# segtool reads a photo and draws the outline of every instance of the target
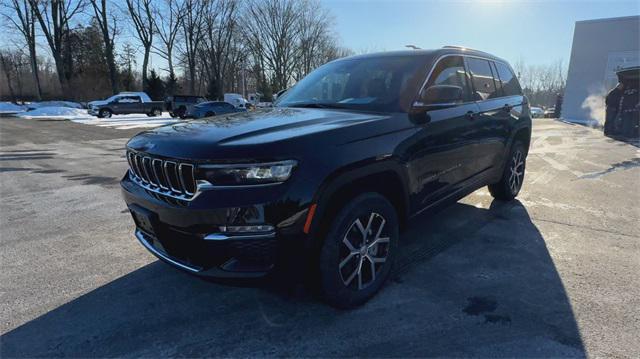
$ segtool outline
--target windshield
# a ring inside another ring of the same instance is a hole
[[[405,92],[418,74],[418,70],[423,62],[423,58],[416,56],[384,56],[380,57],[348,59],[332,62],[321,67],[312,72],[281,96],[275,105],[279,107],[320,107],[356,109],[389,112],[403,111],[400,105],[401,94]]]

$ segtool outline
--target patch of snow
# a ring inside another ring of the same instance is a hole
[[[171,117],[167,112],[163,112],[161,116],[153,117],[149,117],[145,114],[114,115],[110,118],[98,118],[88,114],[87,110],[67,107],[43,107],[24,112],[18,114],[19,117],[29,119],[49,119],[70,120],[77,123],[102,127],[108,127],[118,129],[133,129],[137,128],[146,129],[158,127],[179,122],[180,120]]]
[[[118,115],[114,115],[110,118],[99,118],[95,117],[81,118],[70,118],[73,122],[102,127],[108,127],[118,129],[128,129],[143,128],[145,129],[158,127],[179,122],[179,119],[172,118],[166,111],[161,116],[155,117],[149,117],[143,114]]]
[[[40,102],[36,102],[30,103],[26,105],[29,110],[37,109],[44,107],[65,107],[69,108],[82,109],[84,108],[80,103],[67,101],[42,101]]]
[[[0,102],[0,113],[5,114],[12,114],[19,113],[25,111],[25,107],[18,105],[16,105],[10,102]]]
[[[85,118],[91,117],[87,114],[87,110],[75,108],[67,107],[52,106],[48,107],[42,107],[21,113],[19,115],[20,117],[27,118],[43,118],[62,119]]]

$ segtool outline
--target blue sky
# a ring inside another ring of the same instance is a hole
[[[446,45],[461,45],[489,52],[513,62],[522,58],[527,64],[544,64],[563,59],[566,65],[569,60],[575,21],[583,20],[636,15],[640,15],[640,1],[490,1],[486,0],[454,1],[389,1],[321,0],[334,16],[336,29],[343,45],[359,52],[366,52],[403,49],[405,44],[412,44],[424,48],[436,48]]]

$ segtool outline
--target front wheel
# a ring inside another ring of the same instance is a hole
[[[394,207],[386,198],[376,193],[365,193],[355,198],[341,209],[333,220],[322,247],[319,260],[320,280],[322,294],[326,301],[333,306],[340,308],[351,308],[364,303],[374,295],[383,285],[390,273],[393,261],[396,254],[399,235],[399,227],[397,215]]]
[[[509,201],[514,199],[518,194],[522,187],[524,179],[526,163],[526,151],[524,145],[521,141],[516,141],[511,149],[508,162],[506,165],[501,178],[499,182],[488,186],[490,192],[493,197],[499,200]]]
[[[112,112],[108,109],[101,109],[98,114],[98,117],[101,118],[110,118],[112,116]]]

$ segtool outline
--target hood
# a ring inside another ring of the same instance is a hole
[[[279,152],[285,153],[293,151],[290,147],[313,146],[344,143],[390,131],[389,126],[395,121],[387,121],[391,116],[367,113],[324,109],[272,108],[248,112],[243,112],[163,126],[137,135],[130,140],[127,145],[130,149],[166,157],[191,160],[239,158],[257,158],[263,153],[275,154]],[[311,137],[317,135],[323,136],[310,141]],[[377,125],[367,125],[375,121]],[[328,132],[336,131],[334,136]]]
[[[87,105],[88,107],[95,106],[105,105],[109,102],[106,100],[94,100],[96,101],[91,101],[87,103]]]

